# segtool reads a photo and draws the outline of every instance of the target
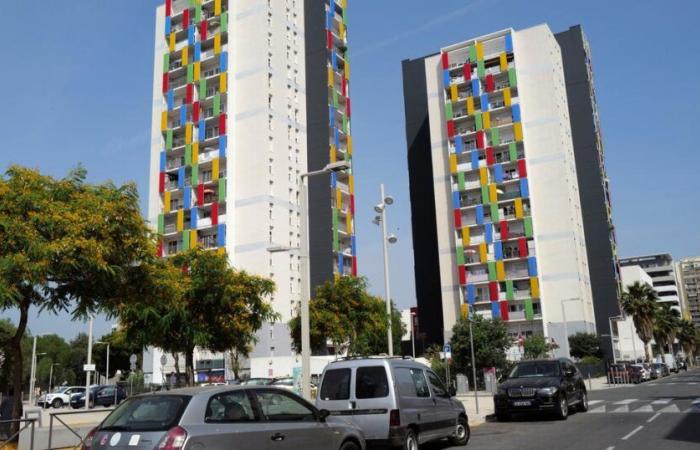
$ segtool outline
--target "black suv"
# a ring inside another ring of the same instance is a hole
[[[581,373],[568,358],[520,361],[512,370],[505,381],[500,384],[497,393],[494,397],[495,412],[499,421],[508,421],[512,414],[540,412],[552,412],[560,419],[565,420],[568,416],[570,408],[575,405],[579,411],[584,412],[588,410],[588,402],[586,389]]]

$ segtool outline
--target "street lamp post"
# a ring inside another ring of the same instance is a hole
[[[52,387],[53,371],[53,367],[57,365],[59,365],[62,363],[52,363],[50,369],[50,373],[48,391],[50,392],[52,391]]]
[[[41,335],[35,335],[33,339],[33,344],[31,365],[30,374],[30,384],[29,401],[30,405],[34,404],[34,396],[36,376],[36,372],[37,356],[47,355],[45,353],[41,353],[37,354],[36,350],[37,346],[37,338]]]
[[[612,316],[608,318],[609,324],[609,328],[610,332],[609,335],[610,337],[613,356],[613,363],[616,364],[617,360],[615,349],[615,341],[612,324],[614,320],[616,322],[623,320],[623,316],[619,315],[620,316]],[[618,344],[620,343],[619,330],[618,331]]]
[[[566,317],[565,308],[564,306],[566,302],[581,301],[583,300],[580,298],[571,298],[567,299],[563,299],[561,302],[562,318],[564,326],[564,339],[566,346],[566,357],[570,359],[570,346],[568,340],[568,325]]]
[[[412,356],[415,360],[416,355],[415,352],[415,319],[416,315],[415,311],[410,313],[411,319],[411,330],[412,350]]]
[[[87,359],[87,363],[88,367],[91,363],[92,359],[93,329],[93,325],[94,317],[90,315],[89,322],[88,342]],[[85,404],[85,410],[89,410],[90,396],[90,391],[91,371],[86,369],[86,381]]]
[[[106,384],[109,384],[109,378],[110,348],[110,344],[109,342],[101,341],[96,341],[95,344],[105,344],[107,345],[106,356],[106,370],[105,372]]]
[[[385,293],[385,297],[388,320],[388,328],[387,332],[388,346],[388,352],[389,356],[393,356],[392,316],[391,299],[389,273],[388,250],[388,244],[394,244],[397,240],[396,236],[392,235],[387,235],[386,207],[393,204],[394,199],[390,196],[386,196],[384,190],[384,185],[380,184],[380,203],[373,208],[379,215],[375,217],[373,224],[381,225],[383,249],[384,271]]]

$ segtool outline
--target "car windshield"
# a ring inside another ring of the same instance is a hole
[[[68,387],[60,387],[58,388],[57,388],[52,392],[57,393],[62,393],[68,389]]]
[[[524,362],[517,364],[510,374],[510,378],[544,377],[556,377],[560,375],[559,363],[554,361],[533,361],[529,362]]]
[[[105,419],[100,428],[102,430],[145,431],[164,431],[173,427],[178,421],[190,399],[188,396],[162,395],[157,395],[131,398],[123,403]]]

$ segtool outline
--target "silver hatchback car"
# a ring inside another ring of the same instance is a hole
[[[222,449],[288,450],[294,449],[315,450],[365,450],[363,431],[335,417],[329,417],[328,411],[320,411],[302,398],[287,390],[262,386],[213,386],[207,387],[179,389],[130,397],[108,416],[86,438],[82,450],[141,450],[150,449],[187,450]]]

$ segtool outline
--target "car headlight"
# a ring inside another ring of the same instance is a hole
[[[545,388],[539,388],[537,392],[539,395],[550,396],[554,395],[557,392],[558,388],[556,387],[547,387]]]

